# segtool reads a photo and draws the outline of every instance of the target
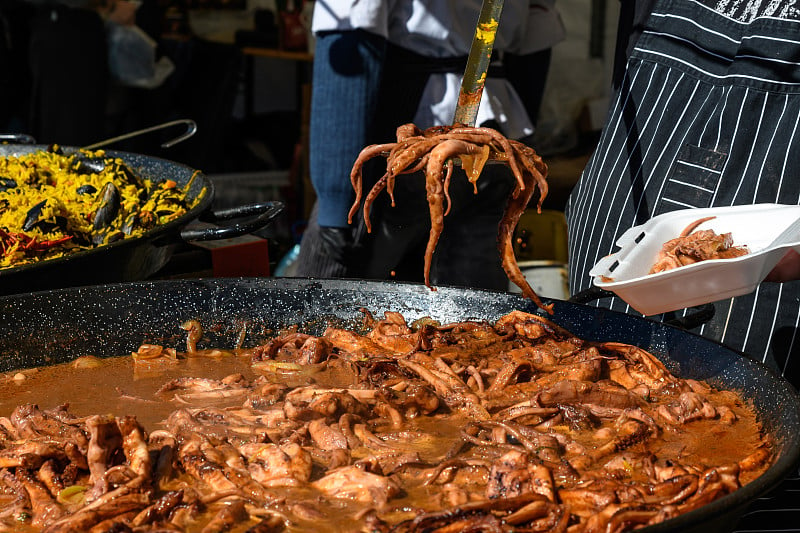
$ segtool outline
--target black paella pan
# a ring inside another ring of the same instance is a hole
[[[283,211],[284,205],[280,202],[266,202],[243,205],[223,210],[211,210],[215,192],[214,185],[203,173],[176,162],[144,155],[110,150],[106,150],[107,155],[120,158],[136,173],[155,182],[170,178],[182,188],[192,181],[186,193],[188,202],[198,201],[191,209],[176,219],[157,226],[140,235],[60,257],[0,270],[0,295],[93,284],[143,280],[154,274],[166,264],[178,244],[185,242],[225,239],[251,233],[267,226]],[[49,149],[46,145],[16,144],[1,144],[0,157],[13,156]],[[212,223],[200,229],[186,228],[189,223],[197,220]],[[76,148],[62,147],[65,153],[75,152]]]
[[[513,294],[443,287],[434,292],[421,285],[370,281],[286,279],[226,279],[156,281],[73,288],[29,294],[0,297],[0,371],[64,362],[85,354],[109,356],[129,353],[145,342],[162,344],[184,350],[186,332],[179,327],[187,319],[197,319],[206,331],[199,347],[235,347],[245,327],[245,346],[259,345],[285,327],[299,323],[304,331],[319,334],[332,322],[354,327],[362,321],[361,306],[380,316],[385,310],[401,311],[410,321],[428,315],[441,321],[495,319],[514,309],[542,314],[531,302]],[[669,325],[592,306],[555,300],[552,320],[585,340],[625,342],[645,348],[661,359],[673,373],[684,378],[702,379],[737,391],[754,406],[764,427],[776,444],[776,460],[764,475],[742,488],[703,507],[643,530],[649,532],[729,532],[750,503],[774,488],[794,469],[800,457],[800,403],[793,387],[766,366],[717,343]]]

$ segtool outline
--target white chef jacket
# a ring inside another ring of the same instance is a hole
[[[465,56],[469,54],[482,0],[316,0],[312,24],[313,32],[360,29],[382,36],[392,43],[423,55],[439,58]],[[554,7],[555,0],[508,0],[504,5],[494,46],[495,50],[523,54],[528,54],[550,48],[564,38],[565,32],[560,16]],[[509,138],[519,138],[533,134],[533,126],[521,101],[509,82],[501,78],[487,78],[476,121],[478,125],[488,120],[495,120]],[[421,128],[452,123],[463,73],[432,73],[424,90],[413,122]]]

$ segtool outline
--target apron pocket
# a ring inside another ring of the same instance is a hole
[[[690,208],[703,208],[710,207],[715,192],[719,184],[727,154],[696,146],[686,145],[679,152],[669,172],[668,178],[655,207],[654,216],[679,209]]]

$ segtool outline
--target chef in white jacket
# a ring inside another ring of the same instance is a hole
[[[419,281],[429,226],[423,176],[412,174],[397,181],[396,207],[391,208],[383,197],[372,210],[373,234],[366,236],[362,224],[348,225],[347,214],[354,200],[348,172],[361,149],[370,144],[393,141],[396,127],[411,121],[421,128],[452,123],[462,77],[482,2],[478,0],[444,0],[423,2],[416,0],[363,1],[317,0],[311,25],[316,38],[310,132],[310,172],[318,199],[302,241],[297,276],[390,278]],[[528,141],[533,133],[553,45],[563,39],[565,31],[552,0],[508,1],[503,5],[492,61],[475,124],[494,127],[508,137]],[[482,175],[477,196],[462,174],[454,176],[451,185],[452,208],[447,217],[431,270],[432,283],[503,289],[508,286],[496,249],[497,225],[513,180],[500,165]],[[383,173],[385,161],[377,161],[365,170],[365,188]]]

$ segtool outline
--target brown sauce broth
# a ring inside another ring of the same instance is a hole
[[[70,413],[80,417],[103,413],[116,416],[133,415],[149,431],[161,428],[163,420],[183,404],[156,397],[156,391],[168,381],[182,377],[200,377],[218,379],[238,372],[251,380],[259,375],[251,369],[249,352],[228,352],[223,356],[203,357],[209,351],[169,364],[137,365],[130,356],[113,357],[100,360],[97,368],[76,368],[74,362],[8,373],[0,378],[0,416],[9,416],[18,405],[33,403],[46,410],[68,403]],[[762,438],[754,410],[740,400],[730,403],[732,392],[714,392],[711,397],[727,396],[725,403],[732,407],[738,419],[736,431],[729,431],[716,420],[697,420],[688,424],[689,432],[664,432],[660,438],[649,442],[650,449],[657,455],[680,456],[688,461],[703,464],[720,464],[741,458],[742,450],[755,450],[761,442]],[[417,440],[407,448],[425,455],[436,456],[456,437],[461,427],[457,416],[446,420],[442,417],[420,417],[406,431],[442,437],[438,446],[431,441],[429,454],[425,454],[426,445]],[[351,384],[335,371],[306,374],[313,377],[313,381],[323,386],[342,387]],[[288,373],[270,375],[271,380],[300,386],[305,380],[301,374]],[[204,406],[238,406],[243,402],[241,398],[229,400],[204,401]],[[744,483],[757,477],[759,472],[742,474]],[[588,435],[583,440],[589,448],[593,445]],[[568,432],[568,428],[555,427],[556,431]]]
[[[203,377],[219,379],[234,373],[241,373],[250,378],[256,377],[250,367],[249,358],[231,354],[219,357],[192,357],[180,360],[175,364],[136,365],[130,356],[113,357],[99,360],[99,366],[95,368],[77,368],[72,362],[6,374],[0,383],[0,416],[9,416],[17,405],[32,403],[43,409],[49,409],[68,403],[70,413],[80,417],[96,414],[133,415],[148,430],[153,431],[179,404],[157,398],[155,394],[158,389],[170,380],[182,377]],[[23,376],[24,380],[13,378]]]

